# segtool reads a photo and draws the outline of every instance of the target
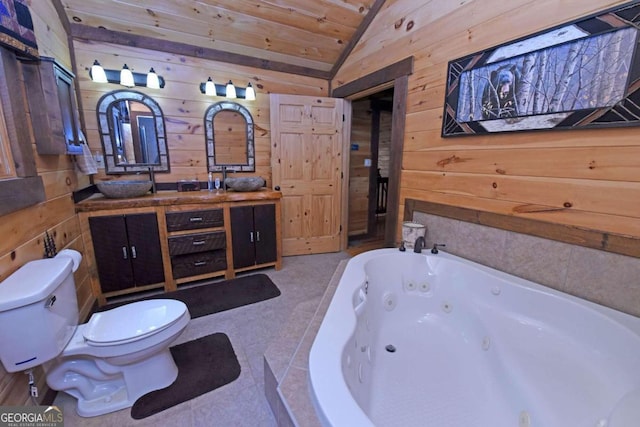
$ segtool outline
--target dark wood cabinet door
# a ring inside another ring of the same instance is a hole
[[[233,258],[234,268],[237,269],[255,265],[255,242],[253,206],[230,207]]]
[[[144,214],[134,214],[126,216],[126,224],[130,253],[130,257],[134,275],[135,285],[142,286],[164,282],[165,278],[158,227],[157,217],[155,213],[148,213]]]
[[[271,204],[259,205],[254,206],[255,249],[255,260],[256,264],[275,262],[277,257],[275,205]]]
[[[135,285],[132,267],[130,260],[130,254],[126,228],[125,217],[121,215],[115,216],[107,216],[93,217],[89,218],[89,222],[101,288],[103,293],[121,290],[133,287]]]

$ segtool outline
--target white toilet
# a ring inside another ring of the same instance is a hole
[[[79,313],[73,274],[81,258],[77,251],[64,250],[54,258],[33,261],[27,263],[0,284],[0,360],[8,372],[24,371],[44,363],[48,384],[52,389],[64,391],[77,398],[77,413],[88,418],[129,407],[141,396],[155,390],[165,388],[175,381],[178,371],[169,348],[188,324],[190,315],[185,304],[178,300],[160,299],[132,303],[92,315],[88,323],[78,325]]]

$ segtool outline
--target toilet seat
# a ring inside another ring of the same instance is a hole
[[[134,342],[159,332],[169,327],[181,318],[187,310],[186,305],[181,301],[169,299],[155,299],[131,303],[102,312],[94,313],[83,329],[82,334],[87,344],[93,346],[111,346]]]

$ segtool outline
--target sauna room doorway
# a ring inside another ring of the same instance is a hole
[[[389,178],[393,100],[394,87],[352,101],[351,142],[349,153],[348,237],[348,252],[354,254],[384,246]]]

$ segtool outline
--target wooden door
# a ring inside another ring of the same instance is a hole
[[[126,222],[131,262],[134,274],[134,278],[136,286],[141,286],[165,282],[164,271],[157,218],[156,213],[146,213],[144,214],[134,214],[126,216]]]
[[[270,97],[270,107],[272,142],[272,174],[274,187],[279,186],[282,193],[282,251],[284,256],[316,253],[335,252],[341,249],[342,188],[343,176],[343,138],[348,138],[348,133],[343,131],[345,100],[330,98],[275,94]]]
[[[275,204],[254,205],[254,225],[256,234],[255,245],[255,260],[256,264],[263,264],[277,261],[277,240],[276,229]]]
[[[230,216],[232,239],[233,261],[233,267],[237,269],[255,265],[254,227],[253,220],[253,206],[241,206],[230,208]]]
[[[101,291],[105,293],[131,288],[135,285],[132,267],[130,260],[130,254],[124,215],[108,216],[90,217],[89,222],[100,283]]]

